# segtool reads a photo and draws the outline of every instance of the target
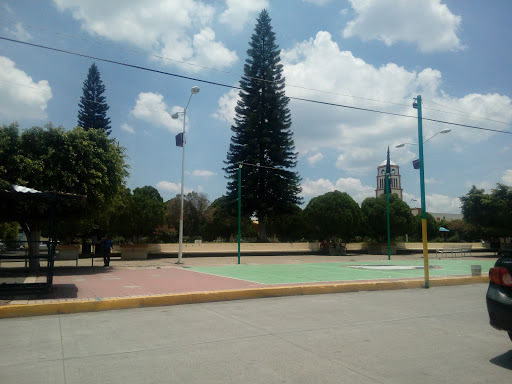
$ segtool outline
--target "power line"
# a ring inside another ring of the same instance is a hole
[[[240,87],[233,86],[211,81],[172,73],[149,68],[126,63],[102,58],[75,52],[60,49],[22,41],[8,38],[0,36],[0,40],[5,40],[25,45],[49,50],[87,58],[110,63],[141,70],[180,78],[218,86],[226,88],[242,90]],[[389,112],[366,108],[352,106],[309,99],[294,97],[288,97],[289,99],[331,106],[376,113],[400,117],[412,118],[416,118],[416,116],[407,115]],[[423,118],[423,120],[475,129],[499,133],[512,134],[512,132],[468,125],[426,118]]]
[[[457,109],[427,100],[427,103],[431,103],[442,107],[454,110],[461,113],[457,113],[440,110],[436,109],[428,108],[422,108],[425,110],[429,110],[443,113],[472,118],[485,120],[502,124],[508,125],[509,123],[476,115],[469,114]],[[421,103],[424,103],[423,99]]]
[[[168,72],[158,70],[117,61],[102,58],[84,54],[60,49],[32,43],[22,41],[8,38],[0,36],[0,40],[4,40],[13,42],[29,46],[46,49],[57,52],[64,53],[72,55],[115,64],[123,66],[142,70],[166,75],[185,79],[190,80],[198,81],[204,83],[230,88],[240,89],[240,88],[206,80],[199,79],[187,76],[175,74]]]
[[[177,63],[214,71],[230,75],[240,76],[244,76],[250,79],[266,82],[273,83],[276,81],[249,76],[235,72],[221,70],[219,69],[192,63],[185,61],[174,59],[164,56],[154,54],[144,50],[128,49],[115,44],[102,42],[92,39],[87,38],[42,27],[33,26],[29,24],[24,24],[31,28],[49,32],[54,34],[85,41],[100,45],[115,47],[128,52],[132,52],[141,55],[143,54],[160,59]],[[407,104],[387,101],[357,96],[336,92],[317,89],[287,83],[286,86],[311,91],[351,98],[400,106],[410,106]]]
[[[427,118],[422,117],[424,118],[421,119],[428,121],[434,122],[451,125],[464,127],[481,130],[499,133],[511,134],[512,136],[512,131],[508,131],[493,129],[480,127],[463,124],[456,123],[439,120]]]

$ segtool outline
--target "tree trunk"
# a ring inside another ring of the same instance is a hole
[[[266,228],[266,222],[265,218],[259,218],[258,216],[258,241],[261,242],[265,242],[267,241]]]
[[[40,269],[39,249],[41,234],[41,229],[36,226],[29,227],[27,223],[21,223],[21,226],[24,232],[27,239],[28,244],[29,266],[29,271],[36,271]]]

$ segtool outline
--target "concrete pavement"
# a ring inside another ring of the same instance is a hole
[[[237,257],[202,257],[184,258],[184,264],[177,266],[175,258],[130,261],[112,260],[110,269],[100,266],[90,267],[90,259],[79,260],[79,267],[74,267],[74,262],[60,261],[56,263],[53,290],[47,294],[11,295],[3,293],[0,299],[0,317],[13,317],[167,305],[252,298],[326,293],[417,288],[424,287],[423,258],[417,255],[393,256],[391,262],[383,255],[329,256],[286,255],[282,256],[246,256],[241,258],[241,265],[237,265]],[[491,255],[446,260],[430,259],[430,287],[488,282],[487,272],[496,259]],[[472,277],[470,268],[472,264],[482,265],[482,276]],[[21,277],[37,281],[37,276]]]
[[[51,383],[56,384],[116,383],[128,384],[179,383],[234,383],[255,384],[259,383],[438,384],[502,384],[510,382],[512,366],[512,345],[506,333],[491,328],[485,305],[485,284],[426,289],[415,289],[306,296],[280,297],[174,306],[6,319],[0,319],[0,383],[17,384]]]

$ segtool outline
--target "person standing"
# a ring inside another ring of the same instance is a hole
[[[109,266],[112,248],[113,248],[113,243],[112,241],[107,234],[104,238],[102,242],[103,246],[104,260],[104,266],[107,267]]]

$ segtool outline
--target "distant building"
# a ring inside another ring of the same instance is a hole
[[[401,177],[398,165],[390,161],[390,172],[389,181],[391,188],[391,193],[397,195],[403,201],[403,190],[401,187]],[[385,185],[386,159],[377,169],[377,181],[376,198],[384,194],[385,194]]]
[[[437,222],[444,220],[448,222],[455,220],[460,220],[464,219],[462,214],[444,213],[439,213],[427,212],[430,214],[435,218]],[[421,212],[421,208],[411,208],[411,211],[414,216],[419,215]]]
[[[400,167],[390,160],[390,175],[389,180],[391,188],[391,193],[395,194],[403,201],[403,190],[401,186],[401,182]],[[376,198],[384,194],[385,194],[385,183],[386,161],[385,159],[377,169],[377,179]],[[443,220],[447,221],[462,220],[463,216],[462,214],[444,213],[434,213],[429,211],[430,214],[439,222]],[[411,213],[415,216],[421,214],[421,208],[411,208]]]

